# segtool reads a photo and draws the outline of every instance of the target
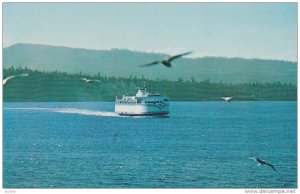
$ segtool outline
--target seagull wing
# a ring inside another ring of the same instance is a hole
[[[269,163],[264,163],[269,166],[276,172],[276,170],[274,166],[273,165]]]
[[[8,77],[3,80],[3,84],[4,86],[7,82],[7,81],[15,77],[15,75],[11,76]]]
[[[250,157],[247,159],[251,159],[256,161],[256,157]]]
[[[178,58],[192,53],[192,51],[191,51],[189,52],[188,52],[181,54],[176,55],[169,58],[168,61],[171,62],[173,60]]]
[[[161,63],[161,61],[155,61],[147,64],[141,65],[138,66],[142,67],[154,65]]]

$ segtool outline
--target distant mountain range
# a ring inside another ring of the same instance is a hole
[[[17,67],[27,67],[34,70],[47,71],[58,71],[70,73],[80,73],[94,75],[101,74],[109,77],[113,76],[120,77],[130,77],[135,76],[139,78],[144,77],[148,79],[171,80],[176,80],[180,79],[187,80],[195,80],[199,81],[208,79],[213,82],[239,83],[246,82],[275,82],[279,81],[285,83],[297,83],[297,62],[276,60],[254,59],[234,58],[214,57],[192,58],[182,58],[173,62],[173,67],[169,68],[159,65],[148,67],[141,67],[137,66],[156,60],[160,60],[169,57],[169,55],[158,53],[151,53],[132,51],[123,49],[101,50],[93,50],[55,46],[31,44],[16,44],[3,49],[3,68],[8,68],[12,66]]]

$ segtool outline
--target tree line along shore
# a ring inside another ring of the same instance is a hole
[[[71,74],[57,71],[48,72],[33,70],[26,68],[16,68],[12,67],[3,69],[3,78],[13,75],[28,73],[28,77],[16,77],[10,80],[3,87],[3,102],[48,102],[61,101],[65,102],[84,101],[114,101],[116,96],[129,95],[135,95],[137,89],[146,86],[147,90],[151,92],[158,92],[169,97],[171,101],[221,101],[223,97],[231,96],[236,101],[297,101],[297,85],[293,83],[283,83],[279,81],[270,83],[266,82],[263,83],[259,82],[237,83],[212,82],[208,79],[201,81],[196,81],[192,76],[190,80],[184,80],[180,78],[176,81],[172,81],[161,79],[151,80],[143,77],[131,76],[127,78],[121,77],[109,77],[99,74],[92,76],[82,73]],[[95,80],[89,82],[86,80]]]

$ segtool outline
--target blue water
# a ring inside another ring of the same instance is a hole
[[[144,117],[120,117],[113,113],[114,104],[109,102],[87,103],[4,103],[3,118],[3,188],[297,188],[297,102],[170,102],[170,117],[166,118]],[[268,166],[257,166],[257,162],[248,158],[256,156],[262,158],[275,166],[277,173]]]

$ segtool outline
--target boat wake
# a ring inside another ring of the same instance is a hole
[[[69,114],[76,114],[90,116],[100,116],[115,117],[119,117],[119,115],[113,112],[98,111],[85,109],[81,109],[67,108],[62,108],[60,109],[54,109],[53,112]]]
[[[27,108],[4,108],[4,110],[27,110],[42,111],[46,111],[59,113],[68,114],[75,114],[89,116],[94,116],[111,117],[120,117],[119,115],[114,112],[110,112],[93,110],[85,109],[67,108],[40,108],[31,107]]]

